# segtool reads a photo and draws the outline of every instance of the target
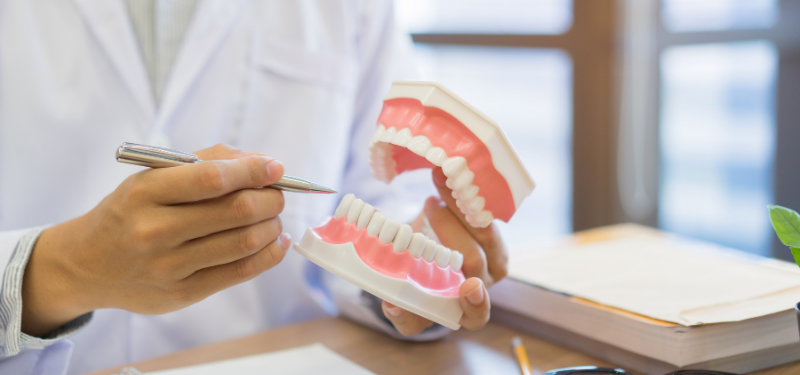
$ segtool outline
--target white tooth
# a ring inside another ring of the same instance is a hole
[[[456,204],[460,211],[466,215],[473,215],[473,216],[477,215],[480,211],[481,210],[475,210],[471,208],[471,203],[470,201],[466,201],[462,199],[458,199],[457,201],[456,199]]]
[[[451,177],[457,176],[462,169],[466,164],[465,158],[459,156],[455,157],[448,158],[444,161],[442,165],[443,171],[446,176]]]
[[[462,171],[453,183],[452,190],[463,190],[471,183],[475,176],[473,172],[468,170]]]
[[[438,147],[431,147],[424,157],[432,163],[437,166],[441,166],[443,162],[447,159],[447,156],[443,149]]]
[[[485,204],[485,200],[484,198],[480,196],[476,196],[469,200],[467,206],[468,204],[469,209],[475,212],[479,212],[484,208]]]
[[[434,258],[437,265],[441,268],[446,267],[449,262],[450,256],[450,250],[442,245],[437,245],[435,254]]]
[[[392,127],[388,129],[380,136],[380,141],[383,142],[389,143],[394,137],[396,135],[397,131],[394,127]]]
[[[421,136],[414,136],[408,144],[407,148],[416,154],[424,157],[427,153],[431,146],[430,142],[428,138],[420,135]]]
[[[421,256],[426,242],[426,238],[423,234],[419,233],[414,233],[412,237],[408,246],[408,250],[410,255],[416,259],[419,259]]]
[[[462,211],[462,212],[466,210],[466,205],[463,199],[457,199],[456,202],[457,207]]]
[[[462,199],[469,200],[476,196],[479,190],[479,187],[475,185],[468,185],[460,194]]]
[[[364,204],[364,205],[358,217],[357,224],[357,228],[365,228],[369,224],[370,220],[375,212],[375,208],[369,204]]]
[[[437,245],[435,241],[431,239],[427,239],[422,253],[422,257],[425,261],[430,262],[432,261],[436,252],[436,249]]]
[[[360,199],[356,199],[356,200],[352,202],[347,214],[347,223],[352,224],[356,222],[364,206],[364,202]]]
[[[479,227],[479,223],[476,220],[475,216],[471,214],[467,213],[465,215],[465,219],[471,227]]]
[[[348,212],[352,203],[356,198],[355,198],[354,194],[346,194],[343,198],[335,211],[334,217],[339,218],[343,217],[348,214]]]
[[[371,144],[379,141],[381,137],[386,130],[384,126],[383,125],[379,125],[371,140]]]
[[[487,211],[483,211],[477,215],[476,220],[480,227],[487,227],[491,222],[494,218],[491,212]]]
[[[369,223],[367,227],[367,231],[368,235],[373,236],[378,236],[386,219],[386,216],[379,212],[375,212],[371,219],[370,219]]]
[[[380,145],[376,148],[375,152],[378,156],[383,157],[390,156],[392,151],[389,145]]]
[[[407,128],[402,129],[395,135],[391,141],[391,143],[399,146],[406,147],[412,137],[411,131]]]
[[[391,218],[387,218],[384,223],[379,233],[379,237],[378,238],[381,243],[387,244],[393,241],[398,231],[400,226],[398,222]]]
[[[451,268],[454,272],[456,272],[460,271],[463,264],[463,254],[457,251],[453,250],[452,249],[450,256],[449,264]]]
[[[409,246],[413,233],[411,227],[406,224],[402,224],[399,228],[395,237],[393,241],[393,250],[398,253],[401,253],[406,250]]]
[[[455,178],[454,178],[450,177],[452,178],[447,178],[446,182],[446,186],[452,190],[454,190],[453,186],[455,181]]]

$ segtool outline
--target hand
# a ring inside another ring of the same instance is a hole
[[[466,221],[465,217],[457,207],[451,191],[445,184],[446,177],[440,168],[434,168],[433,173],[433,180],[442,198],[430,197],[426,202],[424,212],[432,228],[444,246],[460,251],[464,256],[462,270],[467,279],[459,288],[460,302],[464,313],[459,324],[468,329],[473,330],[481,329],[488,322],[490,313],[490,304],[487,288],[506,276],[508,260],[506,248],[494,223],[486,228],[473,228]],[[382,305],[384,314],[401,334],[408,336],[416,334],[433,324],[427,319],[384,301]]]
[[[161,314],[177,310],[200,301],[212,294],[250,279],[271,268],[283,260],[291,240],[283,231],[279,214],[284,208],[282,191],[261,187],[278,181],[285,171],[281,163],[262,154],[244,153],[222,144],[197,152],[205,162],[170,168],[144,170],[130,176],[112,193],[86,215],[45,230],[34,248],[24,274],[22,331],[31,335],[40,336],[87,312],[102,308],[117,308],[143,314]]]

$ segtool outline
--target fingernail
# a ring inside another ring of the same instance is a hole
[[[283,173],[283,166],[281,162],[275,159],[270,158],[271,159],[267,164],[267,172],[269,178],[277,180]]]
[[[400,316],[402,312],[400,308],[396,306],[391,306],[393,307],[386,307],[384,308],[387,313],[392,316],[396,317]]]
[[[284,250],[288,250],[291,244],[291,237],[288,233],[284,233],[280,235],[279,239],[284,249]]]
[[[466,295],[466,299],[473,305],[477,305],[481,304],[484,300],[485,296],[484,295],[483,287],[484,286],[480,285],[474,289]]]

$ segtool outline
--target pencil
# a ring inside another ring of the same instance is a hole
[[[520,337],[516,336],[512,338],[512,348],[518,365],[521,373],[521,375],[531,375],[530,369],[530,365],[526,350],[524,346]]]

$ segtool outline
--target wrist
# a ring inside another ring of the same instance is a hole
[[[78,246],[80,231],[73,229],[75,220],[46,229],[41,235],[32,250],[24,272],[22,286],[22,332],[37,337],[42,337],[70,321],[94,309],[87,294],[81,286],[85,284],[80,279],[79,274],[71,264],[72,256]]]

